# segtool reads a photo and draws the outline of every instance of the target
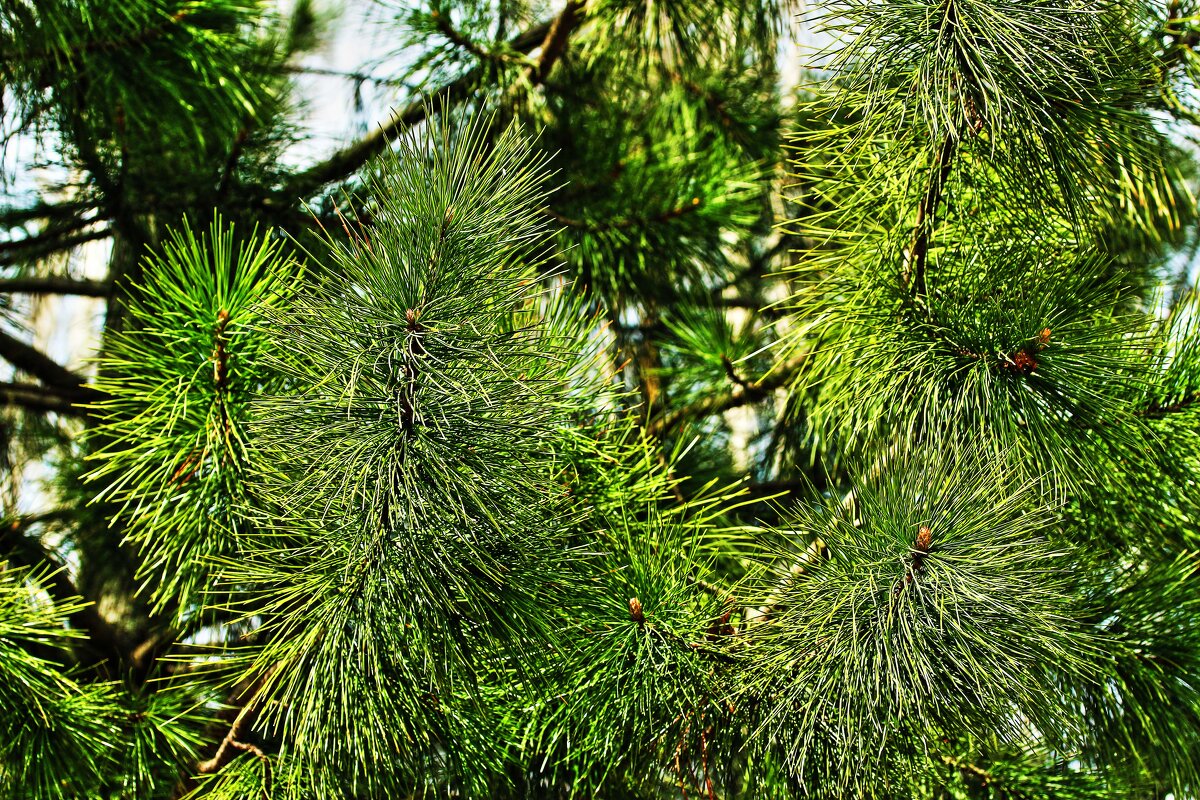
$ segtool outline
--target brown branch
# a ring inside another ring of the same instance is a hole
[[[249,137],[249,130],[245,127],[240,127],[235,137],[225,162],[216,192],[218,199],[224,199],[232,185],[233,177],[242,154],[245,144]]]
[[[584,4],[582,0],[568,0],[564,9],[551,25],[542,43],[540,57],[531,71],[531,82],[536,86],[545,82],[556,63],[566,51],[571,32],[576,26],[582,15]]]
[[[55,294],[100,297],[105,297],[111,292],[111,285],[105,281],[72,278],[64,276],[29,276],[4,279],[0,279],[0,294]]]
[[[942,754],[941,759],[943,763],[962,772],[972,774],[982,779],[985,784],[991,782],[992,776],[989,771],[974,764],[955,757],[949,754]]]
[[[711,777],[709,765],[708,737],[712,732],[712,725],[707,728],[701,730],[700,735],[701,755],[702,771],[706,793],[707,800],[716,800],[716,796],[713,782]],[[703,715],[700,721],[703,725]]]
[[[1160,419],[1169,415],[1186,410],[1200,401],[1200,392],[1194,392],[1175,403],[1171,404],[1154,403],[1134,413],[1138,416],[1150,419]]]
[[[791,381],[802,367],[806,359],[806,354],[800,354],[776,367],[762,379],[737,386],[733,390],[708,396],[690,405],[662,415],[651,421],[649,428],[650,433],[660,436],[671,431],[687,420],[702,418],[763,400],[777,389],[781,388]]]
[[[438,31],[453,44],[461,48],[481,60],[503,61],[512,60],[511,56],[502,52],[493,52],[486,49],[462,33],[452,26],[448,17],[435,10],[431,14]]]
[[[96,208],[95,204],[86,200],[76,200],[59,203],[48,203],[40,201],[29,207],[8,207],[0,211],[0,229],[7,229],[19,227],[34,221],[61,221],[51,226],[60,229],[68,227],[73,230],[82,226],[73,224],[83,214]]]
[[[701,199],[694,196],[691,200],[679,206],[669,208],[655,215],[644,217],[625,217],[598,223],[567,216],[550,207],[542,208],[543,213],[565,226],[594,233],[615,230],[624,230],[637,226],[666,222],[686,215],[701,208]]]
[[[218,772],[236,756],[235,751],[250,752],[263,763],[264,775],[263,794],[264,800],[269,800],[270,795],[271,775],[270,760],[263,750],[255,745],[239,740],[247,726],[252,726],[257,713],[255,702],[257,695],[256,693],[242,708],[225,736],[220,743],[213,757],[196,765],[199,774],[212,774]]]
[[[445,85],[422,96],[395,113],[376,130],[321,162],[293,177],[277,195],[287,204],[297,197],[303,197],[330,183],[350,176],[377,154],[382,153],[399,133],[424,121],[430,108],[436,104],[452,105],[469,97],[471,87],[482,74],[478,68]],[[551,23],[543,23],[532,28],[509,41],[509,45],[515,52],[528,53],[545,37]]]
[[[31,345],[0,329],[0,357],[19,369],[37,378],[48,386],[73,391],[81,391],[84,385],[83,378],[60,364]]]
[[[380,85],[387,85],[402,86],[407,85],[402,80],[377,76],[362,72],[348,71],[301,65],[285,65],[274,71],[286,74],[341,78],[361,83],[372,83]]]
[[[377,154],[382,153],[399,133],[424,121],[431,107],[437,105],[449,106],[465,99],[479,72],[474,70],[452,82],[412,102],[394,115],[380,127],[357,142],[335,153],[326,160],[295,176],[280,194],[288,200],[305,196],[327,184],[347,177],[355,172]]]
[[[199,774],[213,774],[218,772],[237,755],[234,751],[249,752],[262,762],[264,770],[263,800],[269,800],[272,777],[269,757],[262,749],[251,743],[242,741],[242,737],[253,725],[257,716],[257,703],[269,680],[284,663],[280,662],[271,667],[244,689],[235,695],[233,702],[246,698],[241,708],[212,758],[198,763],[196,769]]]
[[[746,483],[746,490],[753,496],[767,499],[778,496],[798,494],[810,491],[814,487],[812,482],[808,477],[786,478],[757,482]]]
[[[726,354],[721,354],[721,361],[726,374],[730,381],[736,385],[745,388],[750,384],[738,373],[732,360]]]
[[[19,240],[6,242],[0,245],[0,266],[6,266],[33,261],[54,253],[64,251],[89,242],[107,238],[112,232],[106,226],[65,236],[62,231],[58,230]]]
[[[920,298],[926,294],[926,268],[930,244],[935,224],[937,210],[941,203],[945,185],[950,175],[957,150],[956,134],[952,131],[947,133],[938,150],[932,176],[918,207],[911,242],[905,254],[901,277],[902,287],[910,289],[914,297]]]
[[[32,384],[12,382],[1,382],[0,387],[0,405],[23,408],[30,411],[55,413],[76,416],[87,416],[89,412],[82,406],[97,399],[95,393],[85,387],[78,391]]]

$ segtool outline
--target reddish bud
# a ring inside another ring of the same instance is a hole
[[[642,605],[636,596],[629,599],[629,607],[631,619],[640,624],[644,624],[645,620]]]

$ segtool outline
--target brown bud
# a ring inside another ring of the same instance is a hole
[[[632,620],[640,624],[644,624],[645,620],[642,605],[636,596],[629,599],[630,616]]]
[[[726,610],[723,614],[712,622],[707,631],[707,636],[710,641],[718,641],[721,636],[733,636],[736,632],[731,622],[733,608]]]
[[[1013,355],[1012,360],[1011,368],[1022,373],[1024,375],[1029,375],[1037,368],[1038,364],[1031,354],[1025,350],[1021,350]]]
[[[1039,350],[1045,349],[1050,344],[1051,329],[1047,327],[1042,330],[1038,337],[1037,344]]]
[[[915,544],[916,549],[922,552],[928,552],[931,544],[931,529],[927,526],[920,526]]]

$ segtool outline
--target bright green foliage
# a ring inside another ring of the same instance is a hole
[[[545,615],[537,602],[541,586],[562,569],[569,515],[557,463],[571,415],[595,400],[579,380],[578,322],[540,286],[532,269],[546,244],[547,228],[531,211],[541,199],[539,159],[512,128],[480,156],[487,125],[475,125],[453,142],[435,135],[402,144],[374,185],[376,229],[369,237],[329,242],[329,279],[265,322],[264,331],[278,349],[265,360],[285,376],[283,391],[266,393],[255,412],[256,503],[265,520],[224,573],[250,617],[270,611],[263,629],[269,641],[252,659],[266,675],[267,721],[279,728],[295,758],[328,764],[313,779],[317,794],[330,795],[348,776],[352,786],[376,793],[417,780],[446,746],[453,767],[469,755],[453,744],[465,738],[484,748],[486,736],[444,706],[468,703],[481,659],[513,657],[538,643]],[[333,706],[312,699],[337,695]]]
[[[1017,448],[1035,475],[1070,484],[1103,467],[1110,456],[1098,451],[1098,439],[1127,459],[1153,434],[1128,412],[1128,397],[1143,379],[1148,344],[1146,316],[1122,311],[1125,292],[1108,275],[1109,266],[1096,258],[1078,258],[1026,242],[1022,247],[978,245],[957,253],[940,253],[936,274],[928,278],[927,295],[917,300],[876,262],[848,259],[829,271],[821,270],[794,302],[816,324],[804,333],[819,341],[810,372],[817,394],[806,410],[822,429],[837,432],[836,447],[847,448],[853,441],[886,442],[885,427],[917,436],[935,420],[947,418],[998,452]]]
[[[710,574],[712,560],[701,552],[702,526],[664,517],[654,509],[620,508],[605,521],[595,543],[603,551],[587,568],[596,577],[566,612],[573,624],[565,632],[567,646],[550,679],[553,691],[542,696],[525,723],[540,750],[549,754],[550,774],[563,776],[584,796],[601,790],[614,774],[629,773],[635,782],[652,785],[660,780],[655,767],[669,763],[681,749],[695,750],[704,736],[714,759],[719,748],[710,728],[730,719],[721,680],[728,657],[719,651],[721,617],[732,601],[695,590],[697,577]],[[669,561],[657,556],[664,551],[675,554]]]
[[[0,208],[0,357],[15,368],[0,387],[0,800],[171,798],[200,800],[904,798],[932,800],[1182,800],[1200,795],[1200,416],[1195,126],[1200,10],[1193,2],[830,1],[800,8],[779,0],[389,0],[370,15],[388,52],[347,79],[397,109],[384,126],[315,161],[294,110],[307,96],[300,53],[326,42],[323,7],[202,0],[21,0],[0,10],[5,137],[35,144],[59,177]],[[104,330],[85,373],[55,361],[27,292],[104,296]],[[107,280],[83,282],[56,256],[92,239],[112,239]],[[34,166],[15,146],[3,163]]]
[[[102,374],[94,384],[109,396],[97,409],[97,418],[110,421],[90,432],[100,444],[93,457],[99,464],[91,479],[111,479],[96,499],[120,502],[129,540],[141,549],[143,578],[154,591],[154,602],[183,621],[199,613],[211,584],[211,558],[235,553],[246,493],[248,407],[252,397],[275,388],[282,378],[264,362],[268,341],[254,326],[265,311],[284,302],[299,275],[295,265],[280,257],[279,245],[255,234],[239,239],[217,219],[207,235],[197,237],[186,227],[174,233],[127,312],[136,329],[113,338]]]

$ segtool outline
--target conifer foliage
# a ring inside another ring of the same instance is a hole
[[[401,48],[346,76],[348,98],[370,84],[393,110],[369,132],[316,160],[300,116],[308,54],[338,30],[323,5],[219,0],[18,0],[0,6],[4,204],[0,209],[0,464],[0,800],[500,798],[1182,798],[1200,796],[1200,298],[1194,286],[1199,7],[1189,2],[933,0],[791,4],[782,0],[379,0],[367,17]],[[103,325],[90,342],[65,349],[44,321],[88,304]],[[104,279],[78,270],[107,258]]]

